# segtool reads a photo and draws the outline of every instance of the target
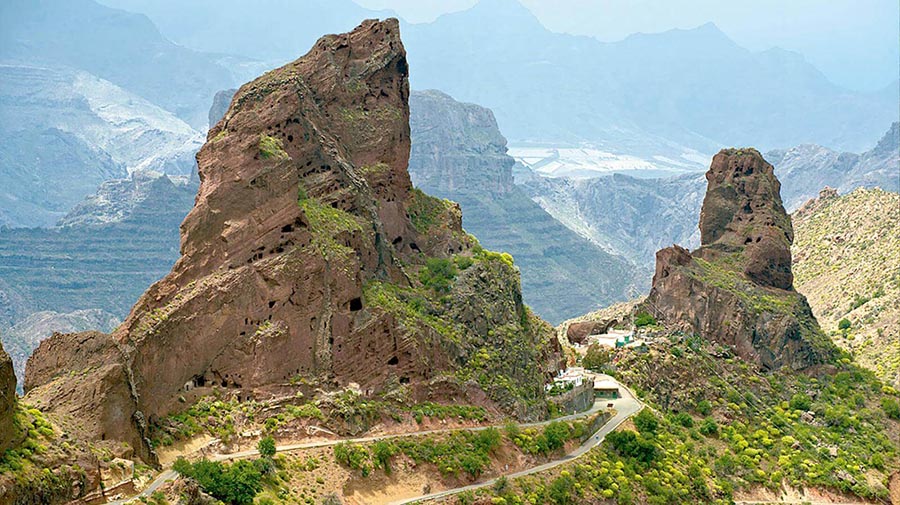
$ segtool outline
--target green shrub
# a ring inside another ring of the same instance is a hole
[[[839,322],[838,325],[838,329],[843,331],[846,330],[850,329],[852,324],[851,321],[846,318],[842,318]]]
[[[259,440],[257,447],[259,454],[263,457],[267,458],[271,458],[275,456],[276,452],[276,445],[274,440],[270,435]]]
[[[454,260],[459,270],[465,270],[470,267],[474,264],[474,260],[470,257],[466,256],[455,256]]]
[[[652,315],[645,311],[641,311],[635,316],[634,325],[639,328],[658,324],[657,321]]]
[[[654,434],[657,432],[659,425],[659,420],[650,410],[645,408],[638,413],[634,418],[634,423],[639,432],[643,434]]]
[[[450,259],[436,258],[428,258],[425,267],[419,272],[419,279],[423,285],[439,293],[448,293],[452,284],[458,273],[455,265]]]
[[[334,455],[337,462],[352,469],[360,470],[364,477],[369,475],[372,469],[370,462],[370,455],[368,449],[361,445],[346,442],[342,442],[334,445]]]
[[[561,448],[570,437],[570,428],[568,424],[554,421],[545,426],[543,433],[546,440],[548,449],[552,451]]]
[[[599,371],[605,366],[611,363],[613,354],[612,351],[595,343],[589,346],[583,359],[582,360],[582,365],[586,368],[595,371]]]
[[[719,428],[717,423],[712,417],[707,417],[701,424],[699,428],[700,433],[706,436],[712,436],[718,434]]]
[[[704,416],[708,416],[712,411],[712,405],[710,401],[706,400],[702,400],[696,404],[696,411],[700,414]]]
[[[284,149],[284,145],[281,139],[280,139],[262,134],[258,145],[260,157],[264,159],[286,159],[290,158]]]
[[[173,466],[174,470],[180,474],[196,481],[204,491],[223,502],[238,505],[249,505],[262,488],[262,475],[254,462],[242,460],[229,464],[202,460],[192,464],[183,458],[178,458]]]
[[[643,435],[639,435],[630,430],[611,432],[606,438],[615,452],[624,457],[633,459],[645,468],[655,461],[659,455],[659,451],[654,443]]]
[[[388,441],[379,441],[372,445],[372,454],[374,466],[384,469],[386,473],[391,473],[391,459],[398,450],[399,449],[395,445]]]
[[[900,404],[895,398],[884,397],[881,401],[882,408],[887,416],[892,419],[900,420]]]
[[[690,415],[685,412],[680,412],[672,416],[673,421],[678,424],[686,428],[690,428],[693,427],[693,419]]]
[[[804,393],[796,393],[791,397],[789,405],[793,410],[809,411],[812,402],[809,396]]]

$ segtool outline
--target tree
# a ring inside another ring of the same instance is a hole
[[[260,455],[265,458],[271,458],[275,456],[276,452],[276,445],[274,440],[271,436],[267,436],[258,441],[257,448]]]
[[[638,328],[657,324],[657,320],[650,314],[647,312],[643,311],[638,313],[635,317],[634,321],[634,325]]]
[[[639,432],[643,434],[655,434],[658,428],[659,422],[656,416],[648,409],[643,409],[634,417],[634,423]]]
[[[229,465],[218,462],[203,460],[192,463],[180,457],[173,466],[174,470],[185,477],[195,480],[205,492],[224,502],[236,505],[249,505],[262,488],[261,482],[262,476],[257,467],[250,461],[238,461]]]
[[[850,320],[846,318],[842,318],[839,322],[838,325],[838,329],[842,331],[845,331],[850,329],[851,325],[852,324]]]
[[[609,350],[595,343],[589,346],[583,359],[582,360],[582,364],[585,368],[596,371],[600,370],[612,361],[612,352]]]

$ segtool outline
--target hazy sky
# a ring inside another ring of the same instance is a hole
[[[776,46],[800,52],[836,83],[861,90],[870,90],[882,88],[900,77],[900,2],[896,0],[520,0],[552,31],[591,35],[606,41],[614,41],[636,32],[659,32],[674,28],[691,28],[712,21],[739,44],[752,50],[761,50]],[[354,0],[359,4],[369,8],[392,9],[410,22],[427,22],[446,12],[465,9],[475,4],[478,0]]]

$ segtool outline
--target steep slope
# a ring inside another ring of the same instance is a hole
[[[801,56],[778,48],[754,53],[736,44],[711,23],[693,29],[634,35],[609,45],[590,38],[550,32],[517,0],[482,0],[468,10],[445,15],[431,23],[402,26],[413,68],[412,83],[416,89],[441,89],[458,99],[492,108],[503,131],[515,144],[530,139],[572,145],[583,142],[665,164],[673,161],[690,162],[689,149],[713,154],[721,145],[748,142],[770,149],[812,143],[858,152],[869,148],[872,140],[897,118],[898,97],[896,85],[877,93],[859,93],[837,87]],[[306,0],[288,3],[266,0],[250,11],[239,0],[185,2],[138,0],[106,0],[107,4],[147,14],[175,42],[200,50],[232,53],[269,61],[286,61],[323,29],[341,30],[372,14],[349,1]]]
[[[471,104],[463,104],[438,91],[412,92],[410,101],[412,145],[410,161],[410,176],[415,184],[427,193],[458,202],[463,210],[465,229],[476,236],[488,248],[510,252],[516,259],[521,271],[524,298],[538,314],[554,323],[627,297],[635,275],[633,267],[624,259],[611,255],[568,229],[556,221],[513,184],[511,169],[514,162],[506,153],[506,143],[490,110]]]
[[[153,170],[175,174],[189,174],[195,165],[194,155],[202,144],[202,135],[172,114],[109,82],[82,71],[56,67],[39,67],[28,65],[0,65],[0,131],[3,135],[0,145],[0,182],[4,188],[0,208],[7,224],[14,226],[50,226],[105,180],[125,177],[127,172],[138,170]]]
[[[707,175],[708,185],[700,216],[701,247],[692,253],[678,245],[658,251],[652,290],[644,303],[645,309],[669,326],[680,328],[731,348],[737,355],[765,370],[786,367],[797,370],[828,362],[834,356],[833,345],[822,332],[805,298],[794,290],[790,247],[794,237],[790,218],[784,210],[780,196],[780,186],[773,169],[755,149],[741,150],[722,150],[714,157]]]
[[[853,352],[860,363],[876,372],[879,377],[896,387],[900,385],[900,233],[900,194],[879,190],[858,189],[840,197],[833,190],[823,191],[819,198],[806,204],[793,215],[796,238],[792,248],[797,289],[806,295],[817,318],[838,346]],[[851,323],[848,329],[840,330],[838,322],[845,318]]]
[[[149,288],[114,335],[92,333],[57,335],[41,343],[26,367],[26,399],[57,415],[82,415],[81,437],[127,441],[142,459],[154,461],[149,432],[158,419],[220,387],[238,401],[313,390],[341,388],[352,383],[372,395],[398,383],[416,395],[437,398],[462,394],[469,380],[505,411],[528,418],[545,415],[543,379],[558,368],[558,345],[549,326],[529,313],[522,303],[518,275],[509,256],[481,250],[462,230],[459,206],[413,191],[407,171],[409,152],[408,69],[397,20],[366,21],[351,33],[321,37],[307,55],[242,87],[198,156],[201,184],[196,203],[182,225],[182,256],[168,276]]]
[[[879,187],[885,190],[896,192],[900,191],[900,123],[895,121],[874,148],[861,154],[844,152],[840,153],[818,145],[802,145],[786,150],[778,150],[767,153],[766,157],[772,161],[780,178],[784,184],[784,197],[786,208],[792,211],[808,200],[815,197],[821,189],[827,186],[835,188],[841,193],[847,193],[858,187],[872,188]]]
[[[215,62],[212,56],[190,50],[166,40],[146,17],[103,6],[91,0],[9,0],[0,5],[0,61],[81,69],[112,83],[164,108],[198,129],[205,127],[208,104],[217,90],[233,85],[234,79],[229,71]]]

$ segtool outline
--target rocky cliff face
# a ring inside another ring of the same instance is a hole
[[[459,207],[412,190],[407,169],[409,150],[408,69],[397,20],[366,21],[350,34],[323,36],[307,55],[242,87],[198,154],[201,185],[195,206],[182,225],[182,256],[168,276],[147,290],[115,334],[59,334],[43,342],[28,363],[25,385],[29,401],[55,412],[90,412],[97,422],[89,423],[85,436],[129,441],[144,458],[154,459],[146,439],[155,420],[178,408],[181,395],[190,401],[217,388],[241,400],[291,391],[295,378],[330,388],[356,383],[366,392],[378,392],[391,381],[407,384],[418,394],[426,394],[437,383],[471,379],[479,382],[497,403],[520,414],[542,401],[542,376],[558,366],[550,327],[530,315],[522,303],[516,273],[507,257],[477,249],[462,229]],[[504,386],[474,372],[479,359],[497,360],[492,375],[507,379]],[[452,266],[459,255],[468,257],[457,270]]]
[[[500,196],[510,192],[513,186],[512,167],[515,162],[506,152],[506,140],[500,132],[493,114],[489,109],[473,104],[462,103],[437,90],[413,92],[409,103],[412,111],[410,126],[413,136],[411,154],[410,173],[416,185],[438,195],[474,188]]]
[[[212,128],[223,118],[228,111],[231,101],[238,90],[236,89],[227,89],[216,92],[208,114],[209,127]]]
[[[506,152],[506,140],[501,134],[491,111],[478,105],[462,103],[439,91],[412,92],[410,103],[412,144],[410,162],[410,176],[416,185],[428,193],[458,202],[463,209],[465,229],[479,238],[486,247],[510,252],[521,267],[523,292],[526,301],[538,314],[554,323],[626,297],[636,275],[633,266],[622,258],[608,253],[565,227],[537,205],[513,182],[512,171],[514,161]]]
[[[793,228],[779,196],[780,186],[773,169],[755,149],[738,150],[722,150],[714,157],[707,175],[708,186],[700,217],[701,247],[692,253],[676,245],[658,252],[653,285],[645,305],[658,319],[732,348],[741,357],[767,370],[784,367],[803,369],[826,362],[831,356],[833,347],[821,331],[804,297],[793,290],[790,249],[793,238]]]
[[[0,344],[0,454],[4,453],[18,438],[18,431],[15,424],[14,417],[16,403],[17,399],[16,394],[16,378],[14,373],[12,360]]]

